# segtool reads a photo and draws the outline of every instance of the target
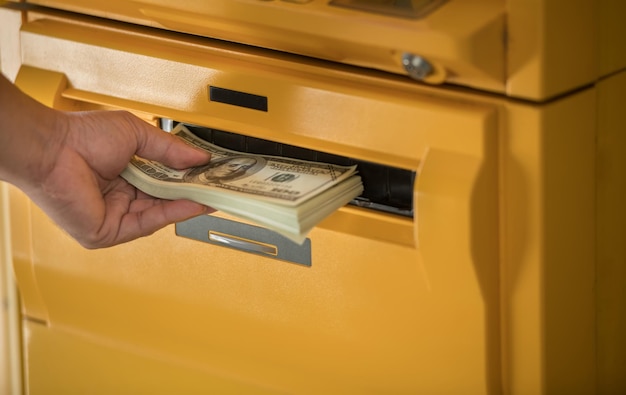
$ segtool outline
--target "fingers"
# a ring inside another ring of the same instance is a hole
[[[157,161],[178,169],[182,169],[207,163],[210,158],[210,154],[204,151],[191,146],[185,143],[180,139],[168,133],[162,131],[131,115],[133,119],[134,130],[137,141],[137,150],[136,154],[144,158]]]
[[[117,218],[109,214],[107,220],[111,222],[103,226],[98,232],[91,234],[86,233],[73,235],[85,248],[92,249],[109,247],[147,236],[168,225],[186,220],[199,215],[215,212],[212,208],[186,200],[167,201],[156,199],[142,199],[134,202],[140,207],[131,207],[130,211]]]
[[[105,196],[102,214],[88,223],[83,220],[89,215],[82,215],[83,219],[79,224],[80,232],[75,231],[70,233],[83,246],[90,249],[108,247],[133,240],[141,237],[150,235],[156,231],[170,224],[188,219],[203,214],[209,214],[216,211],[206,206],[187,200],[179,200],[171,201],[154,198],[139,191],[123,181]]]
[[[110,245],[122,243],[153,234],[156,231],[168,225],[186,220],[202,214],[209,214],[215,211],[211,208],[188,200],[178,200],[172,201],[156,199],[139,199],[132,202],[128,212],[123,215],[119,223],[118,232],[114,241]]]

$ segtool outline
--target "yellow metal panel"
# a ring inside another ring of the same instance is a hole
[[[598,258],[597,279],[598,349],[599,393],[606,394],[626,393],[626,341],[624,335],[626,331],[626,226],[626,157],[626,91],[626,71],[617,75],[602,81],[598,86],[598,107],[599,115],[597,187],[598,186],[597,204],[598,216]]]
[[[99,343],[88,337],[48,328],[39,323],[25,321],[25,342],[29,364],[29,373],[26,384],[28,393],[32,395],[47,394],[195,394],[269,394],[277,392],[250,383],[242,382],[237,376],[224,378],[212,371],[199,370],[178,361],[164,360],[156,355],[147,356],[135,353],[132,349],[117,349],[106,343]]]
[[[597,68],[598,44],[596,36],[597,27],[596,12],[596,2],[585,0],[507,0],[507,17],[508,39],[507,85],[506,92],[510,95],[535,100],[544,100],[593,82],[597,79]]]
[[[542,101],[595,82],[599,79],[626,67],[626,27],[623,22],[626,17],[626,3],[618,0],[589,1],[585,0],[568,1],[564,0],[507,0],[508,51],[507,56],[507,95]]]
[[[175,60],[166,59],[161,47],[163,40],[172,40],[172,35],[146,37],[143,29],[132,29],[126,34],[106,28],[94,29],[88,35],[80,24],[48,20],[38,20],[24,27],[25,63],[67,75],[72,88],[62,93],[65,97],[154,111],[161,115],[170,114],[181,115],[185,120],[249,134],[263,135],[274,140],[356,157],[375,154],[379,162],[409,169],[417,167],[416,152],[420,154],[430,145],[439,145],[445,140],[448,148],[459,152],[480,149],[480,142],[468,134],[459,134],[453,139],[446,137],[448,133],[456,134],[453,125],[460,123],[472,128],[483,128],[483,118],[491,109],[468,101],[443,101],[435,95],[416,97],[407,83],[389,87],[378,74],[348,74],[349,69],[331,70],[317,63],[278,54],[246,49],[238,54],[226,45],[212,47],[202,46],[193,38],[179,42]],[[272,94],[269,113],[255,112],[237,107],[208,101],[206,89],[209,84],[262,95]],[[388,138],[381,141],[377,133],[361,133],[356,141],[349,135],[365,128],[386,131]],[[349,118],[336,111],[346,100],[354,106],[354,116]],[[66,60],[70,53],[76,54],[74,67],[66,71]],[[38,50],[42,45],[51,49],[45,55]],[[371,87],[365,92],[358,88],[363,82]],[[423,132],[413,133],[417,127]],[[122,74],[122,70],[135,72]],[[401,139],[403,144],[395,144]]]
[[[176,57],[165,60],[157,39],[114,30],[86,32],[62,21],[37,20],[23,29],[25,75],[48,75],[55,81],[65,74],[71,88],[60,91],[66,99],[97,99],[102,104],[158,109],[164,116],[184,114],[187,120],[299,145],[415,169],[419,166],[422,177],[415,190],[418,216],[411,226],[389,215],[360,216],[352,210],[342,210],[341,228],[328,224],[313,231],[313,267],[306,268],[175,237],[170,227],[148,238],[103,251],[86,251],[59,230],[40,211],[33,207],[32,245],[38,260],[33,267],[48,308],[50,327],[85,334],[144,355],[158,355],[180,361],[202,370],[213,370],[283,392],[312,393],[382,391],[488,393],[500,387],[499,354],[498,250],[492,241],[497,239],[497,116],[493,103],[477,104],[470,98],[415,89],[413,84],[399,83],[392,89],[376,74],[363,76],[319,67],[315,62],[298,62],[283,56],[260,58],[258,53],[240,53],[176,41],[167,36]],[[264,115],[207,102],[205,90],[213,74],[220,85],[269,95],[270,111]],[[405,232],[399,242],[375,234],[380,220]],[[142,71],[133,77],[153,80],[126,82],[120,64]],[[173,86],[163,72],[185,78]],[[362,225],[370,228],[368,238],[352,230]],[[74,51],[75,64],[68,68],[66,51]],[[45,63],[38,52],[43,44],[49,49]],[[67,41],[80,31],[84,42]],[[346,120],[348,111],[361,116]],[[455,380],[450,380],[449,368],[454,368]]]
[[[602,0],[598,2],[598,26],[599,30],[598,35],[599,47],[599,76],[605,76],[626,68],[626,52],[624,49],[626,46],[626,24],[623,23],[626,16],[626,2],[618,0]]]
[[[28,198],[20,191],[14,188],[9,188],[9,201],[11,225],[11,245],[13,265],[14,272],[19,285],[22,304],[23,314],[37,319],[43,320],[47,320],[47,310],[39,292],[39,288],[34,273],[34,269],[33,265],[36,261],[33,255],[31,243],[32,237],[31,228],[32,224],[30,216],[30,206]]]
[[[11,240],[9,197],[9,185],[0,181],[0,299],[2,303],[0,315],[0,392],[4,394],[16,394],[21,393],[22,377],[21,350],[21,327],[20,302],[13,272]]]
[[[543,312],[545,335],[545,393],[589,394],[594,391],[596,383],[596,365],[594,358],[596,350],[595,333],[595,256],[596,250],[595,231],[595,176],[597,112],[595,90],[581,93],[547,106],[542,121],[545,145],[544,174],[542,178],[546,195],[543,220],[545,245],[542,290],[545,305]],[[582,378],[573,381],[571,375]]]
[[[414,20],[377,15],[329,5],[327,1],[312,1],[305,4],[283,1],[272,2],[219,0],[208,3],[200,0],[174,4],[161,0],[145,0],[140,2],[116,1],[107,2],[70,0],[60,1],[36,0],[30,2],[131,22],[301,54],[334,61],[379,69],[405,75],[401,60],[402,53],[409,52],[425,57],[433,66],[435,73],[425,80],[433,83],[448,82],[537,101],[544,101],[594,82],[599,78],[626,67],[626,28],[621,22],[626,16],[626,5],[620,0],[532,0],[512,0],[448,1],[423,20]]]
[[[71,101],[64,99],[61,95],[63,91],[67,86],[67,79],[62,73],[54,73],[44,72],[38,69],[29,67],[21,68],[16,78],[15,83],[21,90],[45,105],[63,110],[78,109]]]
[[[159,0],[149,0],[130,2],[121,0],[104,3],[96,1],[68,0],[60,1],[36,0],[30,2],[76,11],[189,33],[268,48],[407,75],[402,65],[402,55],[407,52],[422,56],[432,64],[434,71],[425,81],[432,83],[451,82],[493,91],[503,91],[505,75],[505,44],[502,39],[505,32],[505,3],[501,0],[448,1],[423,19],[398,18],[333,6],[327,1],[313,1],[302,4],[285,1],[251,1],[213,0],[209,2],[198,0],[175,3]]]
[[[597,114],[594,90],[589,90],[544,106],[529,106],[511,102],[507,106],[507,126],[502,136],[502,252],[502,301],[505,386],[513,393],[577,393],[584,394],[593,393],[595,384],[595,290],[595,146]]]
[[[373,391],[439,391],[453,393],[467,389],[475,393],[487,393],[486,386],[498,386],[498,370],[487,371],[486,349],[498,347],[497,336],[485,337],[485,325],[497,325],[497,314],[487,317],[475,266],[463,256],[466,251],[450,252],[455,258],[442,267],[440,261],[426,267],[417,251],[334,232],[316,230],[313,234],[313,267],[305,268],[174,237],[171,227],[147,239],[103,251],[85,251],[50,224],[44,214],[37,214],[33,248],[45,259],[36,269],[50,308],[50,321],[53,328],[66,328],[144,355],[158,354],[162,359],[180,360],[196,369],[215,370],[288,393],[339,393]],[[450,380],[449,366],[456,367],[455,380]]]

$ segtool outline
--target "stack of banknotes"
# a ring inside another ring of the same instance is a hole
[[[302,243],[312,228],[326,217],[361,194],[363,190],[361,179],[356,173],[356,166],[344,166],[280,157],[237,152],[219,147],[199,138],[188,130],[182,123],[171,132],[191,145],[207,150],[211,155],[211,161],[205,165],[183,170],[177,170],[156,162],[134,157],[122,174],[123,178],[140,190],[153,196],[165,199],[190,199],[273,230],[298,243]]]

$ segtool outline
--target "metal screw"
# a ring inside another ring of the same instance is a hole
[[[404,53],[402,56],[402,63],[406,72],[413,78],[417,80],[422,80],[433,72],[433,68],[429,62],[421,56],[408,53]]]

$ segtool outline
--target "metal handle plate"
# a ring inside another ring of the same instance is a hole
[[[268,258],[275,259],[308,266],[312,265],[311,239],[307,239],[300,245],[273,231],[257,226],[246,224],[212,215],[203,215],[176,224],[176,235],[193,239],[214,245],[232,249],[236,252],[253,254]]]
[[[214,242],[223,244],[230,247],[251,252],[265,254],[273,256],[277,256],[278,251],[276,246],[267,244],[252,240],[245,239],[238,237],[215,231],[209,231],[209,240]]]

